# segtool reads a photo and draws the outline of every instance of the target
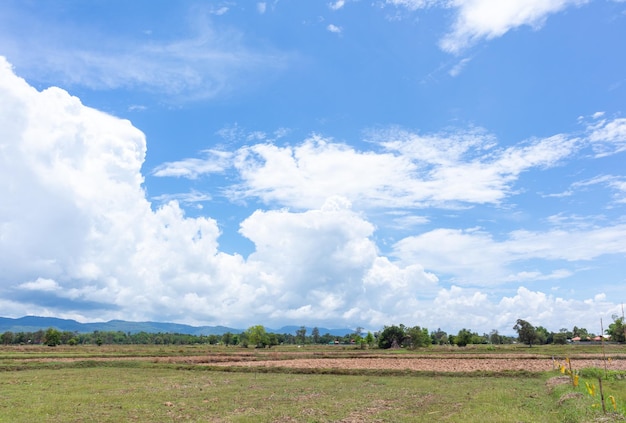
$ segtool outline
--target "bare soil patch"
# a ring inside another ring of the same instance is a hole
[[[179,356],[133,356],[29,358],[15,360],[26,362],[129,361],[148,361],[154,363],[163,363],[225,367],[274,367],[298,369],[379,370],[441,372],[495,372],[514,371],[543,372],[555,369],[555,362],[552,357],[529,354],[482,354],[478,353],[464,354],[393,355],[381,353],[301,353],[246,350],[234,353]],[[577,369],[592,367],[601,368],[606,364],[600,357],[591,355],[580,355],[572,359],[573,366]],[[626,370],[626,357],[619,356],[607,365],[610,370]]]
[[[477,355],[473,357],[421,358],[335,358],[272,360],[246,361],[248,360],[205,363],[217,366],[277,367],[304,369],[376,369],[446,372],[501,371],[521,371],[540,372],[554,370],[554,361],[550,358],[527,358],[511,357],[495,358],[491,356],[486,357]],[[575,362],[577,368],[594,367],[600,367],[604,364],[599,360],[582,359]],[[611,363],[611,370],[626,370],[626,360],[616,360]]]

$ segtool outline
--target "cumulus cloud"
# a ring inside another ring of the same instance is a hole
[[[542,27],[549,15],[560,12],[571,6],[581,6],[590,0],[510,0],[506,1],[490,0],[386,0],[386,4],[404,8],[411,11],[432,7],[438,7],[455,9],[455,16],[451,30],[441,39],[439,44],[442,50],[452,53],[458,53],[482,40],[488,40],[500,37],[508,32],[521,26],[529,26],[536,29]]]
[[[168,203],[154,213],[142,187],[143,179],[140,171],[146,152],[144,135],[128,122],[86,107],[76,98],[55,87],[39,92],[13,74],[9,65],[3,58],[0,63],[0,120],[2,124],[0,143],[0,196],[11,200],[0,209],[0,264],[3,269],[2,289],[7,298],[25,288],[74,299],[74,309],[69,307],[67,313],[73,313],[85,303],[97,310],[124,309],[128,316],[144,317],[153,313],[176,314],[174,304],[165,302],[166,293],[193,282],[193,265],[202,267],[202,278],[216,265],[218,228],[215,221],[205,218],[187,219],[176,203]],[[25,302],[20,313],[42,313],[41,304]],[[188,280],[178,273],[183,264],[187,269]]]
[[[257,197],[269,204],[275,203],[301,208],[319,207],[328,195],[339,195],[347,198],[359,208],[382,207],[388,208],[403,207],[450,206],[457,203],[483,204],[500,202],[511,193],[513,185],[522,173],[532,168],[545,168],[554,166],[578,149],[578,140],[559,135],[499,150],[494,138],[488,134],[472,131],[422,136],[405,130],[393,129],[370,133],[369,140],[380,147],[378,152],[372,151],[363,152],[320,136],[313,136],[299,145],[282,147],[272,144],[257,144],[238,150],[235,154],[234,165],[243,181],[240,185],[231,188],[232,198]]]
[[[418,235],[404,238],[394,245],[394,253],[402,262],[409,263],[419,260],[427,270],[437,274],[451,274],[459,284],[498,285],[508,281],[522,282],[528,280],[545,280],[569,277],[573,273],[566,269],[559,269],[547,275],[535,270],[527,270],[517,273],[510,273],[514,263],[532,260],[563,261],[571,262],[591,260],[605,254],[626,254],[626,246],[622,241],[626,233],[626,225],[618,224],[611,226],[588,228],[574,226],[567,228],[562,227],[540,232],[519,230],[509,233],[506,239],[499,241],[494,239],[493,235],[478,228],[465,230],[453,229],[437,229]]]
[[[584,300],[574,300],[551,295],[538,291],[533,291],[523,286],[517,288],[516,292],[498,299],[492,298],[488,295],[476,289],[454,286],[450,288],[440,290],[433,304],[437,309],[435,318],[431,320],[430,327],[434,324],[441,324],[451,328],[450,332],[457,331],[463,328],[482,327],[486,333],[491,329],[496,329],[503,333],[513,333],[512,327],[515,321],[519,318],[530,321],[537,326],[543,326],[555,331],[561,328],[572,328],[572,322],[582,322],[578,327],[586,327],[593,333],[599,333],[598,310],[605,310],[609,315],[618,313],[618,306],[610,302],[601,294]],[[429,317],[425,315],[422,320],[428,321]],[[460,322],[458,316],[464,316]]]
[[[478,130],[425,136],[395,129],[369,134],[376,151],[364,152],[316,135],[296,146],[278,146],[266,141],[230,152],[208,151],[203,163],[182,161],[157,168],[164,174],[194,178],[206,173],[236,170],[241,180],[230,190],[233,198],[255,198],[287,208],[256,210],[240,223],[240,234],[255,245],[249,257],[222,252],[219,245],[219,222],[207,216],[193,218],[186,216],[178,201],[211,202],[209,195],[192,191],[185,196],[159,199],[164,203],[155,209],[146,197],[141,170],[147,149],[145,136],[128,122],[85,106],[59,87],[38,91],[14,74],[7,61],[0,59],[0,196],[5,199],[0,206],[0,306],[6,315],[40,314],[84,320],[161,320],[200,324],[221,324],[244,328],[251,324],[280,325],[293,322],[331,326],[367,326],[375,330],[386,324],[401,323],[457,329],[459,314],[464,316],[463,324],[475,330],[506,329],[532,311],[537,313],[533,323],[558,322],[563,314],[582,326],[592,322],[581,319],[615,307],[600,296],[582,302],[567,300],[522,288],[502,299],[492,297],[488,285],[568,278],[572,270],[562,262],[584,261],[607,254],[625,254],[623,223],[602,227],[557,227],[546,232],[514,231],[499,239],[480,229],[433,229],[397,242],[390,257],[379,252],[375,226],[364,211],[368,207],[390,208],[427,202],[445,206],[449,201],[495,202],[507,195],[518,176],[530,167],[552,167],[581,147],[583,141],[560,135],[501,149],[493,137]],[[551,270],[515,267],[522,260],[552,260],[560,263]],[[417,225],[430,223],[427,217],[398,212],[397,224]],[[447,287],[441,278],[451,272],[457,286]],[[464,178],[481,187],[487,194],[473,193]],[[616,140],[611,131],[599,139]]]
[[[582,5],[589,0],[518,0],[505,2],[494,0],[453,0],[452,4],[457,10],[457,15],[451,31],[440,41],[441,49],[455,54],[482,39],[488,40],[499,37],[511,30],[524,25],[538,28],[542,26],[549,15],[559,12],[568,7]]]
[[[417,265],[400,267],[380,256],[372,237],[375,227],[352,208],[347,198],[332,196],[316,208],[302,212],[283,210],[256,211],[241,223],[241,234],[255,243],[255,251],[248,257],[220,252],[218,222],[208,217],[188,218],[176,200],[170,201],[153,210],[142,187],[141,167],[147,149],[144,135],[127,121],[93,110],[57,87],[39,92],[14,75],[9,64],[2,59],[0,69],[0,196],[9,199],[0,208],[0,291],[5,315],[36,314],[94,320],[121,318],[132,320],[162,320],[201,324],[223,324],[239,327],[255,324],[284,324],[286,318],[335,326],[384,321],[385,308],[398,301],[414,302],[422,289],[436,284],[436,278]]]

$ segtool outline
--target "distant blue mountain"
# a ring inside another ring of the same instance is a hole
[[[74,320],[49,317],[27,316],[19,318],[8,318],[0,317],[0,334],[7,331],[16,332],[35,332],[39,330],[45,330],[51,327],[63,331],[83,333],[90,333],[96,331],[119,331],[132,334],[140,332],[155,333],[174,333],[196,335],[221,335],[228,332],[234,333],[240,333],[245,330],[220,326],[192,326],[183,324],[152,322],[132,322],[120,320],[113,320],[106,322],[80,323]],[[318,328],[320,335],[330,334],[334,336],[342,336],[355,332],[350,329],[334,329]],[[279,329],[266,328],[267,332],[282,334],[291,334],[295,335],[301,326],[285,326]],[[311,335],[312,328],[307,327],[307,335]]]
[[[90,333],[96,331],[120,331],[126,333],[136,333],[140,332],[155,333],[174,333],[196,335],[221,335],[227,332],[236,333],[240,333],[244,330],[220,326],[201,326],[199,327],[181,324],[171,323],[147,322],[131,322],[119,320],[113,320],[106,322],[84,323],[80,323],[74,320],[49,317],[27,316],[15,319],[0,317],[0,333],[8,331],[15,332],[33,332],[46,329],[52,327],[61,331],[68,331],[82,333]]]

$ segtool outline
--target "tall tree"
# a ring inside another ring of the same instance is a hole
[[[378,342],[379,348],[387,349],[390,348],[398,348],[401,346],[404,339],[406,335],[403,326],[397,326],[393,325],[391,326],[385,326],[378,338]]]
[[[407,329],[406,333],[410,340],[410,347],[412,348],[425,347],[430,345],[432,341],[428,332],[427,328],[421,328],[420,326],[416,326],[411,328]]]
[[[299,341],[300,343],[304,345],[306,342],[306,334],[307,330],[305,326],[301,326],[296,332],[296,337]]]
[[[312,330],[311,335],[312,340],[314,344],[319,344],[320,342],[320,336],[319,329],[316,327],[315,326]]]
[[[537,342],[538,337],[537,332],[534,326],[528,322],[522,319],[518,319],[513,329],[517,331],[519,340],[520,342],[525,343],[532,347],[532,344]]]
[[[492,344],[502,344],[502,337],[496,329],[494,329],[490,332],[489,337],[489,342]]]
[[[249,344],[253,345],[257,348],[263,348],[269,344],[269,338],[265,329],[262,325],[255,325],[257,326],[252,326],[248,328],[245,332],[246,337],[249,343]]]
[[[626,342],[626,326],[624,323],[624,317],[617,317],[617,315],[612,316],[614,322],[610,324],[608,329],[606,329],[606,333],[611,336],[611,340],[615,342]]]
[[[457,346],[462,347],[463,347],[469,344],[473,343],[474,334],[469,330],[465,328],[462,328],[454,338],[454,341]]]
[[[52,327],[46,330],[44,337],[44,342],[49,346],[55,346],[60,344],[61,340],[61,333],[60,331]]]

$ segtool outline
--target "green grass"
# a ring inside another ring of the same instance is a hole
[[[285,348],[262,350],[201,346],[108,346],[46,347],[29,346],[22,348],[0,348],[0,422],[296,422],[542,422],[575,422],[618,421],[626,412],[626,374],[617,371],[604,373],[604,369],[575,369],[581,376],[580,387],[574,388],[571,384],[551,385],[547,380],[562,375],[558,372],[534,373],[521,371],[447,374],[432,372],[411,372],[400,370],[337,370],[321,369],[301,370],[274,368],[219,368],[191,363],[160,361],[156,357],[246,355],[250,359],[281,359],[293,357],[362,357],[381,354],[432,354],[435,348],[417,352],[372,350],[366,351],[337,347]],[[591,397],[586,391],[584,381],[596,381],[602,376],[608,414],[602,414],[598,397]],[[533,353],[544,358],[547,350],[509,347],[495,350],[508,354],[512,352]],[[614,414],[608,395],[616,397],[619,414]],[[576,356],[569,351],[553,355]],[[126,357],[140,357],[140,360],[121,360]],[[80,359],[76,361],[62,361],[68,357]],[[445,349],[438,349],[437,354],[447,354]],[[99,361],[103,357],[120,360]],[[600,352],[584,349],[586,354]],[[459,355],[450,353],[451,361]],[[485,353],[477,348],[473,353]],[[612,353],[623,353],[623,348]]]
[[[546,392],[543,376],[519,378],[515,377],[486,378],[441,376],[437,377],[289,374],[200,371],[153,367],[142,368],[108,367],[37,369],[3,373],[0,383],[0,422],[116,422],[125,421],[148,422],[186,421],[241,422],[331,422],[335,421],[384,422],[446,421],[451,422],[495,421],[560,422],[559,411],[553,400]]]

